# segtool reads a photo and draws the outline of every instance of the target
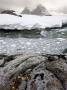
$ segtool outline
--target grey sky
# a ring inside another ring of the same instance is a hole
[[[0,0],[0,8],[4,8],[17,9],[15,10],[19,9],[22,9],[24,7],[29,7],[30,9],[34,9],[38,4],[42,4],[44,6],[49,10],[55,10],[60,8],[61,9],[65,7],[67,7],[67,0]]]

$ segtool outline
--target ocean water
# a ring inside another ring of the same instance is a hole
[[[14,30],[0,30],[0,54],[12,54],[10,55],[15,54],[21,53],[19,54],[24,53],[38,53],[53,54],[63,54],[63,52],[67,47],[67,28],[63,28],[65,29],[59,29],[43,30],[39,30],[35,29],[31,30],[18,30],[20,31],[16,30],[12,31]]]

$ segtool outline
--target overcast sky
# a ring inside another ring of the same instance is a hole
[[[6,8],[10,9],[8,8],[18,10],[18,9],[22,9],[24,7],[29,7],[30,9],[34,9],[38,4],[42,4],[44,6],[49,10],[57,10],[55,9],[59,10],[59,8],[62,9],[65,7],[67,10],[67,0],[0,0],[0,8]]]

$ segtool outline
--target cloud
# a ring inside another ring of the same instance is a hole
[[[65,0],[0,0],[0,8],[12,8],[10,9],[14,8],[15,9],[20,8],[18,9],[25,7],[29,7],[30,9],[34,9],[38,4],[42,4],[44,6],[48,9],[51,10],[49,9],[54,10],[61,8],[63,8],[65,5],[67,8],[67,1]]]

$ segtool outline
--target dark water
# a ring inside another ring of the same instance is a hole
[[[54,29],[56,30],[53,29],[48,31],[46,30],[33,30],[35,29],[31,30],[21,30],[23,31],[19,30],[0,30],[0,37],[4,37],[13,38],[18,38],[22,37],[27,38],[52,38],[50,39],[55,38],[67,38],[67,28],[63,29]]]
[[[21,30],[23,31],[19,30],[8,30],[4,31],[6,30],[1,30],[0,33],[0,37],[4,37],[13,38],[18,38],[22,37],[29,38],[37,38],[41,37],[40,32],[41,31],[33,30]]]

